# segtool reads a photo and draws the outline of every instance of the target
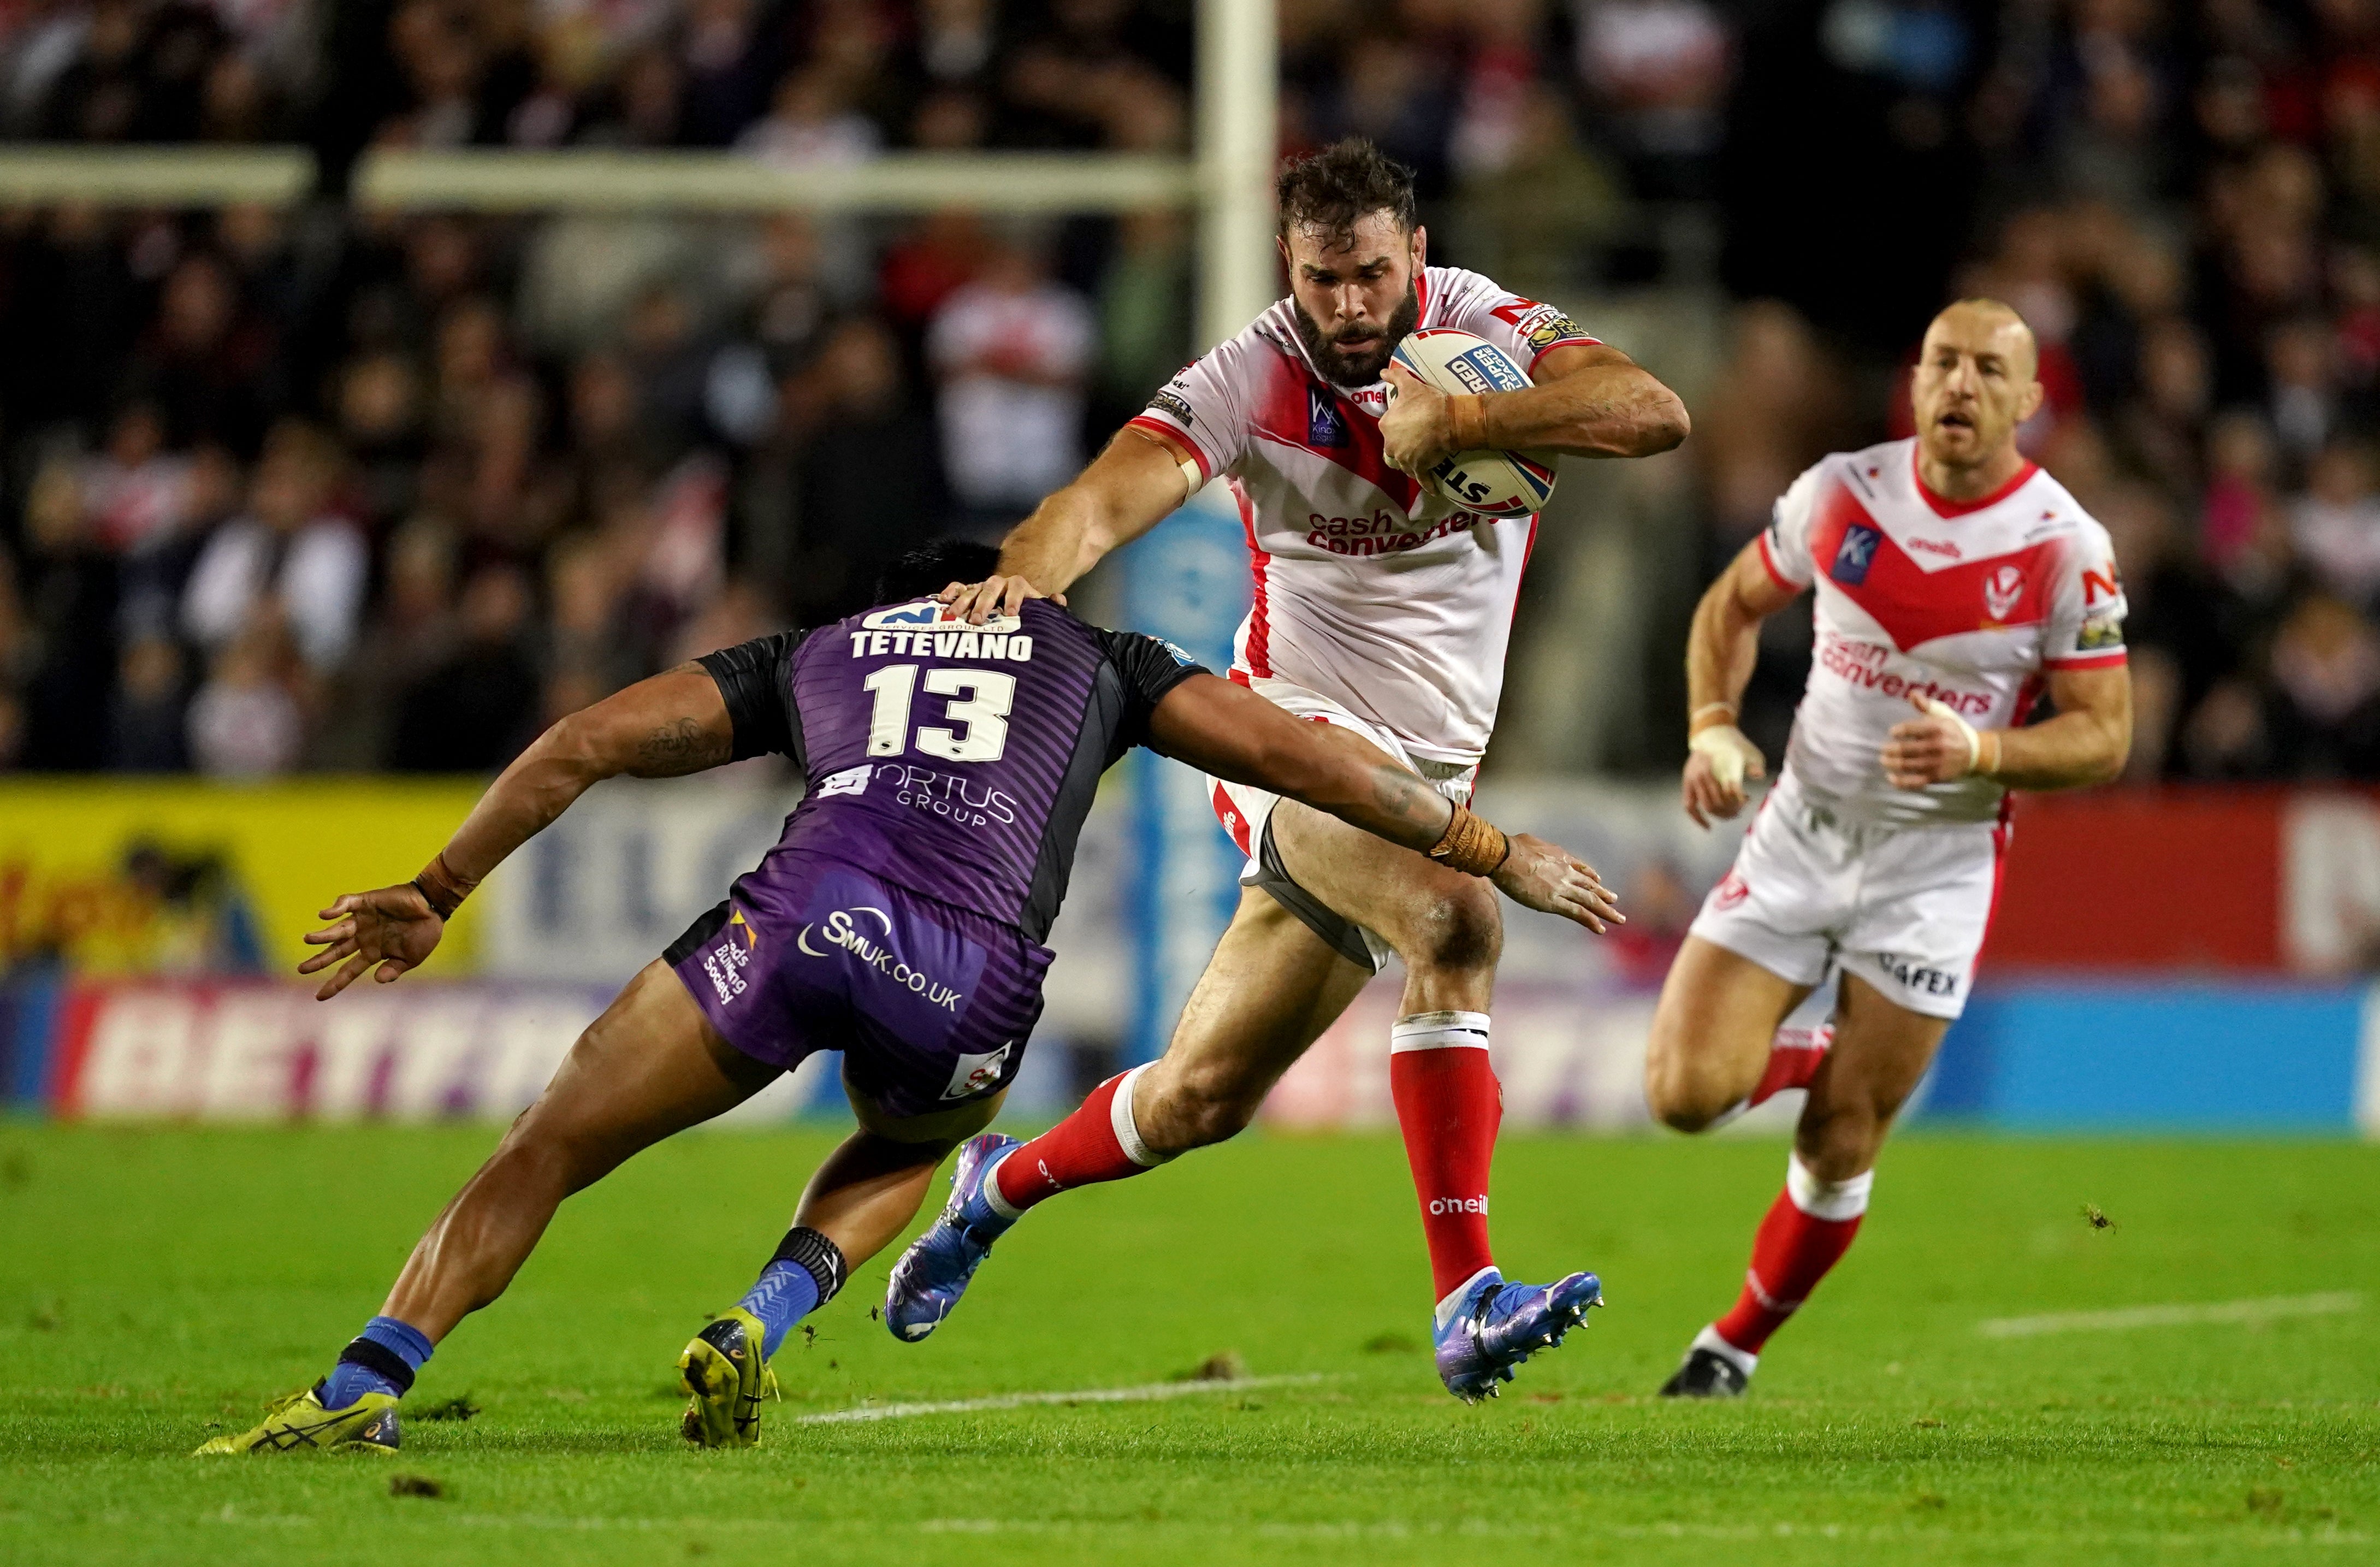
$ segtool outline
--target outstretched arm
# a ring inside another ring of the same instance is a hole
[[[1159,702],[1150,718],[1150,747],[1223,779],[1257,785],[1326,812],[1368,832],[1489,880],[1524,905],[1562,916],[1601,933],[1609,922],[1625,922],[1594,869],[1559,846],[1526,834],[1506,836],[1450,801],[1349,729],[1296,719],[1271,702],[1226,680],[1201,673],[1181,682]]]
[[[1708,827],[1712,820],[1732,818],[1744,805],[1743,779],[1765,777],[1765,763],[1757,747],[1736,727],[1742,694],[1756,663],[1758,626],[1797,596],[1769,573],[1757,541],[1745,547],[1702,597],[1693,619],[1687,650],[1689,755],[1682,784],[1683,808],[1698,825]]]
[[[1195,463],[1187,449],[1143,427],[1126,426],[1073,482],[1048,496],[1003,541],[997,574],[976,585],[952,584],[941,596],[955,613],[979,625],[990,614],[1014,614],[1027,598],[1056,595],[1062,603],[1064,591],[1110,552],[1143,535],[1186,500],[1191,483],[1183,465]]]
[[[1680,444],[1690,431],[1690,419],[1680,397],[1620,350],[1604,345],[1568,345],[1547,352],[1537,363],[1535,385],[1523,389],[1449,397],[1393,364],[1385,372],[1398,395],[1379,422],[1386,461],[1408,473],[1422,475],[1453,453],[1473,450],[1550,449],[1589,457],[1638,457],[1666,452]]]
[[[507,767],[479,801],[448,844],[412,882],[340,897],[321,915],[330,924],[303,939],[324,949],[305,959],[298,971],[310,975],[339,964],[317,993],[326,1001],[378,963],[377,981],[389,983],[427,959],[442,936],[445,920],[497,864],[561,814],[593,784],[613,776],[671,777],[721,765],[733,758],[734,728],[717,685],[707,669],[691,662],[643,681],[557,722]]]

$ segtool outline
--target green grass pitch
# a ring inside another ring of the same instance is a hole
[[[730,1304],[771,1246],[827,1133],[696,1135],[659,1148],[569,1205],[507,1297],[449,1339],[409,1402],[481,1404],[468,1423],[408,1421],[403,1455],[191,1460],[188,1448],[313,1376],[372,1310],[416,1233],[492,1142],[492,1130],[0,1128],[0,1560],[13,1564],[143,1561],[595,1562],[770,1561],[1441,1562],[1506,1547],[1569,1561],[1681,1563],[2380,1561],[2380,1148],[2345,1143],[2065,1141],[1911,1135],[1888,1150],[1860,1245],[1772,1349],[1747,1402],[1682,1407],[1649,1397],[1694,1329],[1731,1299],[1753,1225],[1782,1177],[1775,1142],[1513,1137],[1500,1154],[1494,1198],[1500,1257],[1524,1278],[1585,1265],[1602,1272],[1612,1305],[1490,1405],[1465,1409],[1439,1391],[1425,1346],[1427,1283],[1410,1187],[1394,1138],[1254,1136],[1141,1179],[1054,1202],[1005,1240],[959,1317],[926,1345],[899,1345],[869,1316],[892,1258],[880,1257],[778,1357],[785,1391],[757,1452],[697,1453],[677,1438],[673,1359],[706,1311]],[[1227,1350],[1257,1376],[1315,1379],[1161,1402],[1026,1407],[805,1427],[795,1416],[863,1403],[1136,1386],[1174,1377]],[[1996,1339],[1977,1330],[1990,1317],[2322,1294],[2357,1292],[2327,1314]],[[442,1495],[392,1495],[396,1474],[433,1480]]]

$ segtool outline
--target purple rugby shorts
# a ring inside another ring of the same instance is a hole
[[[905,891],[840,859],[781,847],[666,949],[664,956],[708,1018],[732,1045],[762,1063],[790,1069],[816,1050],[843,1050],[845,1078],[888,1115],[904,1118],[936,1112],[1000,1089],[1013,1080],[1041,1007],[1041,980],[1052,954],[1010,926]]]

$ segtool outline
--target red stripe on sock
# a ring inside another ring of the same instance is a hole
[[[1075,1111],[1045,1133],[1012,1152],[997,1168],[992,1176],[1004,1201],[1021,1210],[1062,1191],[1139,1174],[1148,1168],[1132,1160],[1113,1130],[1112,1100],[1124,1077],[1121,1075],[1098,1086]]]
[[[1757,1354],[1768,1339],[1798,1307],[1847,1251],[1864,1216],[1833,1221],[1812,1217],[1793,1203],[1789,1193],[1780,1193],[1758,1228],[1744,1288],[1733,1308],[1714,1326],[1721,1338],[1749,1354]]]
[[[1488,1197],[1493,1151],[1500,1119],[1500,1089],[1485,1049],[1451,1048],[1391,1052],[1390,1060],[1390,1086],[1421,1209],[1437,1300],[1493,1263],[1488,1236]]]

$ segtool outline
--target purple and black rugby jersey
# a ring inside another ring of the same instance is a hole
[[[1103,771],[1146,736],[1148,716],[1160,698],[1202,667],[1158,639],[1089,626],[1046,601],[1028,601],[1018,616],[969,626],[929,600],[876,609],[806,633],[785,632],[703,656],[734,721],[735,759],[772,752],[791,756],[805,769],[809,789],[789,819],[777,849],[830,855],[909,891],[1012,924],[1038,943],[1062,901],[1080,830]],[[750,875],[767,880],[767,860]]]

